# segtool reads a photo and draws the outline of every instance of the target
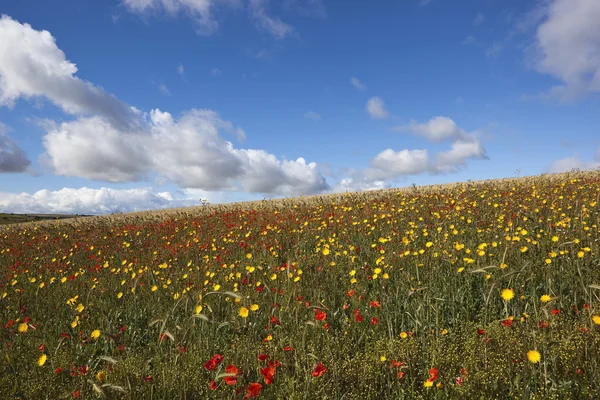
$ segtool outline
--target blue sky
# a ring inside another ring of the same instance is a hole
[[[451,2],[439,0],[373,1],[293,0],[126,0],[87,2],[63,0],[60,7],[45,1],[3,2],[0,8],[0,184],[0,211],[102,213],[198,204],[199,197],[221,202],[459,181],[527,175],[600,167],[600,25],[600,3],[596,0],[489,0]]]

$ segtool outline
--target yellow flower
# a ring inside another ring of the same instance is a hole
[[[258,304],[253,304],[250,306],[250,310],[253,311],[257,311],[259,308]]]
[[[386,356],[382,355],[380,358],[380,361],[383,362],[387,361],[387,360]]]
[[[447,329],[443,329],[441,332],[442,335],[444,335],[448,334],[448,330]]]
[[[322,254],[325,255],[325,256],[330,254],[330,252],[329,248],[325,247],[327,248],[325,248],[322,250]]]
[[[247,318],[249,314],[249,310],[245,307],[241,307],[239,310],[239,316],[243,318]]]
[[[539,363],[541,359],[541,354],[536,350],[531,350],[527,352],[527,356],[528,360],[532,363]]]
[[[19,333],[23,333],[27,332],[28,328],[28,324],[26,323],[21,323],[20,325],[19,323],[18,329]]]
[[[118,299],[122,298],[123,294],[124,293],[120,292],[117,294],[117,297]]]
[[[511,289],[504,289],[501,293],[502,300],[509,301],[514,297],[514,291]]]
[[[545,294],[540,297],[540,301],[543,303],[548,303],[551,299],[551,297],[549,295]]]
[[[428,388],[433,386],[433,382],[428,380],[424,382],[424,387]]]
[[[81,304],[80,304],[76,307],[76,311],[80,313],[84,310],[85,307]]]
[[[600,325],[600,316],[596,315],[595,314],[592,318],[592,320],[596,325]]]
[[[151,289],[152,292],[153,290],[153,292],[157,290],[159,288],[155,285],[153,285]]]
[[[251,259],[252,258],[252,254],[251,253],[247,253],[246,256],[247,259]]]
[[[37,363],[39,367],[40,366],[43,366],[45,363],[47,359],[47,355],[46,354],[42,354],[38,359]]]
[[[203,306],[201,305],[197,305],[195,309],[195,313],[198,314],[200,314],[201,310],[202,312]]]
[[[457,269],[458,274],[459,273],[463,272],[465,268],[463,267],[461,267]]]
[[[408,336],[409,335],[405,332],[401,332],[400,335],[400,336],[402,339],[406,339]]]
[[[95,340],[97,340],[100,336],[101,333],[100,330],[97,329],[95,330],[91,333],[91,338]]]
[[[102,370],[101,370],[96,374],[96,378],[99,382],[103,382],[106,378],[106,373]]]

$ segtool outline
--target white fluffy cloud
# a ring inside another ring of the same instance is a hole
[[[3,14],[0,20],[0,105],[12,107],[19,98],[29,99],[39,97],[45,97],[69,114],[91,114],[102,115],[114,124],[127,125],[135,118],[135,110],[106,92],[101,88],[75,77],[77,66],[66,59],[65,55],[57,46],[54,38],[47,30],[37,31],[28,24],[22,24]]]
[[[450,150],[439,152],[430,157],[428,150],[412,150],[406,149],[398,151],[387,149],[379,153],[372,159],[368,168],[352,173],[350,177],[341,181],[334,189],[340,191],[354,189],[358,190],[386,186],[389,182],[403,177],[425,173],[436,174],[454,173],[465,168],[469,159],[487,159],[485,148],[480,143],[475,133],[469,133],[458,126],[452,119],[445,117],[435,117],[425,123],[412,122],[405,126],[395,128],[399,131],[407,131],[423,137],[432,142],[452,141]]]
[[[551,75],[562,81],[562,85],[558,85],[551,89],[550,94],[566,99],[588,92],[600,92],[600,23],[600,0],[549,0],[546,11],[546,17],[537,28],[535,40],[535,55],[533,63],[535,68],[540,72]]]
[[[447,117],[437,116],[424,123],[418,123],[412,120],[408,125],[395,127],[394,130],[401,132],[409,132],[419,136],[421,136],[430,141],[437,142],[448,140],[454,140],[465,139],[469,136],[463,129],[459,128],[453,120]]]
[[[365,108],[369,115],[374,119],[383,119],[388,116],[388,112],[385,107],[384,101],[379,97],[372,97],[368,100]]]
[[[216,112],[209,110],[192,110],[185,112],[177,119],[167,112],[153,110],[149,113],[142,113],[74,75],[77,70],[66,58],[49,32],[39,31],[6,17],[0,19],[0,104],[6,104],[20,97],[45,96],[72,114],[87,114],[68,122],[44,124],[47,132],[42,141],[46,151],[39,160],[57,174],[113,182],[129,182],[156,177],[169,180],[184,188],[197,188],[207,190],[240,190],[273,194],[309,194],[323,191],[330,188],[314,163],[307,163],[302,157],[295,160],[282,160],[262,150],[234,148],[233,144],[220,136],[221,131],[236,136],[241,140],[246,136],[243,130],[220,118]],[[2,145],[4,164],[14,167],[21,155],[13,143],[3,137]],[[138,1],[133,6],[142,8],[153,1]],[[202,0],[189,0],[184,4],[200,4]]]
[[[151,188],[121,189],[106,188],[94,189],[84,187],[78,189],[66,188],[55,191],[41,190],[34,193],[12,193],[0,192],[0,207],[4,212],[21,213],[29,213],[92,214],[96,215],[149,210],[200,205],[200,198],[204,198],[206,194],[202,193],[184,193],[183,197],[176,198],[169,192],[154,192]]]
[[[578,155],[576,155],[555,161],[548,167],[547,171],[551,173],[569,172],[569,171],[577,169],[580,170],[591,170],[600,168],[600,148],[598,148],[595,155],[593,160],[589,161],[584,160]]]
[[[17,173],[26,171],[31,163],[23,151],[8,135],[8,128],[0,122],[0,173]]]
[[[153,109],[149,114],[144,128],[137,130],[121,130],[100,117],[83,118],[70,122],[63,123],[50,130],[44,138],[45,154],[42,160],[58,174],[112,182],[123,182],[141,180],[155,174],[185,188],[198,188],[206,190],[243,190],[249,192],[270,193],[274,194],[317,193],[328,189],[328,185],[314,163],[306,163],[302,157],[295,160],[282,160],[262,150],[246,149],[236,149],[231,142],[220,137],[220,131],[236,134],[242,130],[221,119],[216,112],[209,110],[192,110],[175,119],[168,113]]]

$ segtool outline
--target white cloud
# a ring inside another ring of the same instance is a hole
[[[179,64],[178,68],[177,66],[177,71],[179,75],[183,76],[185,72],[184,67],[182,64]]]
[[[477,26],[481,24],[485,21],[485,17],[483,13],[481,12],[479,12],[476,16],[473,21],[473,26]]]
[[[223,74],[221,70],[217,68],[212,68],[210,71],[211,75],[214,77],[219,77]]]
[[[266,11],[268,0],[249,0],[249,9],[252,17],[255,21],[258,28],[265,31],[278,39],[282,39],[294,32],[294,28],[290,25],[282,21],[278,18],[269,16]]]
[[[364,175],[369,181],[373,181],[393,179],[402,176],[420,174],[430,169],[430,160],[427,150],[411,150],[405,149],[397,152],[390,149],[386,149],[374,157],[370,163],[370,167],[364,171]]]
[[[71,101],[91,116],[81,116],[74,120],[61,123],[44,123],[47,133],[42,140],[45,150],[39,161],[57,174],[113,182],[125,182],[145,179],[155,175],[173,182],[184,188],[200,188],[206,190],[242,190],[275,194],[312,193],[324,191],[330,188],[314,163],[306,163],[304,159],[282,160],[262,150],[234,148],[231,142],[220,137],[221,132],[234,135],[241,140],[246,136],[243,130],[220,118],[216,112],[209,110],[189,110],[176,119],[166,112],[155,110],[145,114],[73,76],[76,70],[74,64],[67,62],[64,53],[58,48],[49,32],[33,30],[29,25],[22,25],[5,16],[0,21],[0,39],[9,38],[10,45],[0,40],[0,76],[1,99],[12,99],[18,96],[41,95],[67,104]],[[79,87],[99,95],[94,102],[79,104],[76,100],[86,100],[66,91],[71,88],[76,92]],[[31,90],[31,81],[42,79],[38,75],[44,77],[41,89]],[[129,109],[131,122],[120,124],[120,115]],[[106,104],[116,104],[118,113],[107,112]],[[49,90],[60,86],[60,92]],[[12,146],[6,140],[2,147]],[[147,3],[137,1],[139,7]]]
[[[214,33],[218,30],[219,24],[214,15],[216,10],[219,6],[228,7],[234,7],[242,3],[237,0],[121,0],[130,12],[141,14],[156,12],[164,12],[172,17],[176,17],[180,13],[187,15],[195,21],[197,26],[197,32],[202,35],[210,35]]]
[[[167,112],[152,110],[148,116],[144,129],[128,131],[119,129],[99,117],[86,118],[64,123],[49,131],[44,138],[45,154],[42,160],[58,174],[112,182],[123,182],[141,180],[155,174],[185,188],[198,188],[211,191],[218,190],[238,190],[274,194],[315,193],[327,190],[328,185],[313,163],[306,163],[301,157],[295,161],[281,160],[263,150],[247,149],[235,149],[231,142],[223,140],[219,134],[221,130],[243,138],[243,130],[220,118],[213,110],[191,110],[176,120]]]
[[[554,77],[560,80],[562,84],[552,89],[550,94],[565,99],[569,99],[588,92],[600,92],[600,23],[600,0],[550,0],[546,9],[546,17],[537,28],[532,66],[540,72]]]
[[[350,83],[358,90],[364,90],[367,88],[365,84],[361,83],[360,80],[355,77],[353,77],[350,79]]]
[[[469,139],[461,139],[453,143],[450,150],[438,153],[436,156],[436,161],[433,167],[436,172],[443,173],[451,173],[456,172],[466,167],[466,160],[471,159],[488,159],[485,150],[479,141],[474,138]]]
[[[431,158],[427,150],[412,150],[406,149],[398,151],[387,149],[378,154],[372,159],[368,168],[354,173],[345,183],[344,187],[367,187],[371,185],[378,185],[411,175],[416,175],[424,173],[436,174],[453,173],[465,168],[468,159],[488,159],[485,149],[478,140],[476,133],[468,133],[457,125],[452,119],[445,117],[435,117],[425,123],[412,122],[406,126],[396,127],[396,131],[407,131],[433,142],[439,142],[447,140],[452,141],[450,150],[439,152]]]
[[[434,0],[419,0],[419,6],[422,7],[426,6],[432,2]]]
[[[8,128],[4,124],[0,123],[0,173],[17,173],[24,172],[27,170],[31,163],[24,152],[8,135]]]
[[[46,30],[36,31],[28,24],[22,24],[5,15],[0,18],[0,105],[12,107],[19,98],[31,99],[41,97],[45,97],[69,114],[99,114],[117,124],[125,125],[130,123],[135,116],[135,111],[125,104],[99,87],[76,77],[77,67],[66,59],[65,55],[56,45],[54,37]]]
[[[383,119],[388,116],[388,112],[385,107],[385,105],[382,99],[378,97],[371,97],[367,102],[366,106],[366,110],[373,119]]]
[[[582,170],[592,170],[600,168],[600,148],[598,148],[595,155],[594,160],[590,161],[583,160],[580,156],[576,154],[576,155],[566,158],[555,161],[547,168],[547,171],[551,173],[568,172],[575,169]]]
[[[111,214],[117,212],[129,212],[201,205],[200,198],[207,198],[210,203],[223,198],[222,194],[198,193],[191,191],[184,192],[182,197],[175,198],[170,192],[155,192],[151,188],[119,189],[104,188],[94,189],[84,187],[79,189],[69,188],[64,188],[56,191],[42,190],[32,193],[14,193],[0,192],[0,207],[4,212],[21,213],[47,213],[99,215],[104,214]]]
[[[453,140],[464,139],[468,137],[467,132],[459,127],[453,120],[447,117],[437,116],[424,123],[419,123],[412,121],[407,125],[394,127],[393,130],[400,132],[409,132],[422,137],[433,142],[439,142],[447,140]]]
[[[312,111],[310,111],[304,114],[304,118],[308,120],[320,120],[321,118],[320,114],[317,113]]]

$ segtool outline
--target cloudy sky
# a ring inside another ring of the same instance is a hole
[[[111,0],[91,2],[27,0],[2,3],[0,23],[0,212],[107,213],[200,204],[200,198],[216,203],[256,199],[516,176],[600,167],[600,0],[463,0],[380,0],[368,2],[352,0]]]

